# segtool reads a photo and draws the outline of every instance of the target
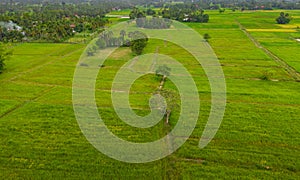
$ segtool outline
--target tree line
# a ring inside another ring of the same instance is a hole
[[[138,31],[128,32],[128,34],[125,30],[121,30],[119,34],[120,35],[116,35],[111,31],[106,31],[100,34],[96,41],[92,46],[88,48],[86,52],[87,56],[94,56],[94,54],[98,51],[96,50],[114,47],[130,47],[133,53],[137,55],[141,55],[148,42],[148,38],[146,34],[142,32]]]
[[[167,8],[164,8],[161,13],[163,17],[163,18],[167,18],[175,20],[182,22],[192,22],[207,23],[209,20],[209,15],[204,13],[204,10],[199,5],[195,4],[174,4],[176,5],[171,5]]]
[[[103,28],[109,21],[104,17],[106,13],[110,11],[113,6],[112,4],[108,5],[102,4],[95,5],[89,4],[74,4],[58,3],[60,4],[45,3],[38,5],[35,4],[31,5],[25,5],[21,3],[14,5],[4,4],[4,6],[0,6],[0,22],[7,23],[11,21],[21,27],[22,29],[7,28],[4,26],[0,26],[0,41],[5,42],[35,41],[62,42],[71,37],[76,33],[85,32],[91,33],[96,32]]]
[[[143,11],[135,7],[134,7],[130,13],[129,16],[132,20],[136,19],[136,25],[141,28],[154,29],[167,29],[171,27],[172,23],[172,21],[168,19],[164,18],[160,18],[154,10],[150,8],[145,11]],[[150,16],[152,16],[152,18],[148,18],[146,17],[147,15]]]
[[[151,1],[145,0],[131,0],[131,2],[142,6],[147,7],[164,8],[174,4],[175,3],[194,4],[196,4],[204,9],[207,9],[218,10],[220,7],[235,10],[253,10],[262,9],[266,10],[279,9],[300,9],[300,5],[299,0],[174,0],[170,1],[154,0],[149,0]]]

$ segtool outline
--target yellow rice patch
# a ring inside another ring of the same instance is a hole
[[[284,25],[276,25],[282,28],[289,29],[297,29],[295,28],[300,27],[300,24],[295,24],[289,25],[291,24],[288,24]]]
[[[297,32],[297,30],[293,29],[247,29],[248,32]]]

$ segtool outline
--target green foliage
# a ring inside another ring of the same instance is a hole
[[[129,15],[130,19],[142,18],[146,17],[145,13],[146,12],[142,11],[136,7],[134,7],[132,11],[131,11]]]
[[[149,40],[145,53],[155,53],[158,46],[160,53],[170,56],[182,63],[192,75],[198,88],[201,101],[201,110],[198,122],[192,135],[184,145],[170,156],[158,161],[145,164],[130,164],[116,161],[97,151],[83,136],[74,116],[72,104],[72,82],[75,67],[85,45],[80,44],[23,43],[16,46],[11,60],[6,62],[6,67],[11,72],[0,75],[0,131],[1,135],[0,146],[0,172],[2,179],[45,179],[53,177],[60,179],[193,179],[298,179],[300,170],[299,157],[299,108],[300,100],[299,83],[294,81],[285,71],[250,40],[236,24],[237,19],[248,29],[282,29],[273,22],[277,12],[257,12],[225,14],[220,16],[217,10],[209,12],[214,21],[208,24],[186,23],[201,34],[208,32],[212,36],[211,45],[220,60],[226,77],[228,101],[223,122],[216,136],[207,148],[199,149],[198,144],[211,110],[211,89],[205,73],[197,61],[187,52],[175,44],[170,43],[163,47],[163,40]],[[124,139],[132,141],[149,142],[159,139],[167,134],[166,125],[161,122],[151,129],[141,129],[130,127],[117,116],[112,106],[110,89],[116,73],[132,56],[129,48],[119,48],[105,63],[106,67],[100,70],[96,85],[95,95],[99,113],[111,132]],[[299,70],[299,42],[291,41],[291,37],[299,37],[299,33],[271,32],[251,32],[252,36],[260,41],[262,45]],[[157,81],[153,75],[138,79],[130,90],[130,105],[137,114],[144,116],[149,113],[149,98],[158,85]],[[181,111],[174,108],[170,120],[170,126],[174,127]],[[279,81],[258,81],[264,70],[273,74],[271,78]],[[165,88],[176,92],[176,86],[166,79]],[[300,11],[293,11],[294,15],[300,16]],[[296,20],[290,24],[297,26]]]
[[[96,44],[92,45],[86,50],[87,55],[90,56],[94,56],[94,55],[96,52],[98,48]]]
[[[156,14],[156,11],[150,8],[148,10],[147,8],[146,14],[150,16],[152,16]]]
[[[150,15],[154,17],[150,18],[146,18],[145,13],[146,12],[142,11],[136,7],[134,7],[132,11],[130,13],[130,19],[136,19],[136,23],[138,27],[152,29],[165,29],[170,28],[170,27],[172,23],[171,21],[167,19],[163,19],[156,16],[155,17],[156,12],[154,10],[150,9],[147,10],[147,15]]]
[[[211,39],[211,36],[207,33],[205,33],[203,37],[207,42],[209,39]]]
[[[280,15],[276,20],[278,24],[288,24],[291,20],[291,18],[288,13],[281,12]]]
[[[219,13],[223,13],[227,10],[225,8],[219,8]]]
[[[56,42],[63,42],[72,37],[77,33],[86,32],[91,33],[96,32],[104,27],[108,20],[104,18],[105,9],[110,7],[106,7],[106,3],[100,4],[103,6],[99,8],[99,4],[92,6],[85,4],[77,4],[72,5],[68,4],[64,5],[50,3],[50,4],[37,5],[31,4],[23,6],[22,4],[15,5],[16,10],[9,13],[0,13],[0,22],[8,24],[7,23],[13,22],[21,28],[8,28],[4,27],[0,28],[0,41],[7,42],[37,41]]]
[[[16,42],[22,42],[24,37],[24,35],[20,30],[12,29],[9,30],[5,27],[0,25],[0,42],[13,42],[11,43]],[[7,24],[5,23],[3,22],[3,24]]]
[[[104,39],[99,38],[96,42],[96,45],[101,49],[105,49],[107,47],[106,43]]]
[[[5,45],[1,43],[0,44],[0,74],[2,73],[5,67],[5,61],[8,60],[11,56],[12,55],[12,51],[8,49],[9,48]]]
[[[130,40],[125,38],[127,34],[126,30],[121,30],[119,36],[115,37],[113,32],[111,31],[106,31],[102,33],[101,33],[100,37],[96,40],[95,45],[92,46],[88,48],[86,52],[88,56],[93,56],[97,49],[104,49],[108,47],[122,47],[120,46],[127,47],[131,47],[132,52],[138,55],[142,54],[143,50],[147,45],[148,39],[147,35],[139,31],[129,32],[128,31],[128,36]]]
[[[191,5],[187,4],[177,4],[175,5],[171,5],[169,9],[164,8],[161,14],[162,14],[163,18],[168,18],[176,20],[182,22],[194,22],[207,23],[209,20],[209,16],[208,14],[204,14],[204,10],[196,6]]]
[[[162,65],[164,66],[159,66],[156,71],[155,71],[157,76],[162,76],[160,75],[166,76],[166,77],[170,75],[171,68],[170,68],[166,65]]]
[[[137,26],[142,28],[153,29],[167,29],[171,27],[172,21],[168,19],[156,17],[151,17],[153,18],[140,18],[136,20]]]
[[[268,71],[263,71],[263,72],[260,78],[262,80],[268,81],[272,79],[270,78],[274,75],[270,72]]]
[[[136,40],[132,42],[131,48],[132,52],[136,54],[137,55],[141,55],[143,51],[144,47],[145,48],[147,44],[147,42],[143,40]]]
[[[160,92],[160,93],[166,100],[168,107],[170,110],[174,109],[174,108],[179,106],[180,102],[180,96],[178,92],[176,90],[163,88]]]
[[[131,33],[131,48],[132,52],[136,54],[137,55],[141,55],[144,49],[147,45],[148,41],[148,39],[147,35],[139,31],[134,31],[136,32]]]

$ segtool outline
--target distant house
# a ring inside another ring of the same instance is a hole
[[[184,14],[184,17],[183,22],[187,22],[190,21],[190,18],[188,14]]]
[[[5,28],[9,31],[22,31],[22,27],[19,26],[11,21],[7,22],[0,22],[0,26]]]
[[[75,30],[76,26],[75,24],[71,24],[70,27],[73,31],[73,33],[77,33],[76,32]]]
[[[113,10],[111,11],[121,11],[121,8],[117,7],[115,7],[111,9]]]
[[[71,28],[73,29],[77,27],[76,26],[75,24],[71,24],[70,27]]]

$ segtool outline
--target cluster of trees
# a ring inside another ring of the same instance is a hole
[[[25,36],[25,34],[24,33],[20,31],[15,29],[11,30],[6,29],[8,28],[2,27],[0,25],[0,42],[21,42]]]
[[[156,94],[159,94],[165,98],[167,105],[165,115],[166,120],[165,121],[168,126],[169,124],[170,118],[173,111],[178,108],[180,107],[180,97],[179,93],[173,90],[164,88],[164,85],[168,77],[170,76],[171,72],[172,69],[166,65],[162,65],[157,68],[155,72],[157,79],[161,80],[160,81],[160,85]]]
[[[108,20],[104,18],[105,14],[110,11],[111,5],[106,7],[106,4],[98,4],[94,6],[86,3],[82,4],[51,3],[25,5],[20,3],[15,5],[3,4],[0,9],[0,22],[7,22],[11,21],[21,27],[22,27],[22,30],[18,29],[8,29],[2,26],[0,30],[0,41],[5,42],[33,41],[38,40],[54,42],[61,42],[73,36],[77,32],[79,33],[84,31],[89,33],[96,32],[107,24]]]
[[[130,19],[139,19],[137,22],[137,26],[139,27],[155,29],[162,29],[169,28],[171,25],[171,21],[166,20],[166,19],[170,19],[179,21],[184,22],[194,22],[207,23],[209,20],[209,16],[208,14],[204,14],[204,11],[199,5],[195,4],[188,3],[184,3],[182,4],[177,4],[165,6],[158,13],[158,15],[153,9],[149,8],[148,7],[147,11],[143,11],[135,7],[134,6],[133,10],[129,13]],[[154,18],[145,19],[146,15],[151,16]],[[160,19],[159,16],[163,16],[163,19]]]
[[[0,16],[0,21],[8,22],[4,20],[6,20],[6,18],[16,23],[23,28],[20,30],[9,30],[4,27],[1,27],[0,32],[0,41],[9,42],[7,41],[14,42],[40,40],[54,42],[61,42],[73,36],[77,32],[79,33],[84,31],[91,32],[95,32],[104,26],[108,21],[102,18],[98,17],[93,18],[91,17],[75,17],[77,16],[69,17],[64,17],[52,19],[54,14],[47,16],[41,16],[38,14],[33,13],[32,15],[24,14],[20,16],[16,15],[10,16],[6,16],[4,15]]]
[[[146,12],[134,7],[130,14],[129,13],[130,19],[136,19],[136,23],[138,27],[142,28],[155,29],[167,29],[171,27],[172,21],[168,19],[163,18],[159,18],[159,17],[153,9],[149,8]],[[146,15],[151,16],[152,16],[152,18],[148,17],[147,19]]]
[[[130,35],[128,36],[131,37],[130,47],[131,47],[132,52],[138,55],[141,55],[144,49],[147,45],[148,41],[148,39],[147,35],[139,31],[136,31],[134,32]]]
[[[291,20],[291,18],[288,13],[281,12],[280,15],[276,20],[278,24],[288,24]]]
[[[300,5],[298,0],[237,0],[201,0],[203,1],[197,3],[201,4],[205,9],[219,9],[219,7],[229,8],[233,10],[234,11],[238,9],[243,10],[254,10],[261,9],[265,10],[280,9],[300,9]]]
[[[194,22],[207,23],[209,20],[209,16],[208,14],[204,14],[204,10],[199,6],[196,4],[175,4],[177,5],[172,5],[168,8],[164,8],[161,13],[163,17],[163,18],[167,18],[172,19],[183,22]]]
[[[46,0],[1,0],[0,13],[4,13],[8,11],[11,12],[24,12],[30,9],[35,12],[38,11],[45,11],[43,10],[52,11],[56,11],[58,14],[68,16],[74,15],[74,13],[80,16],[88,16],[95,17],[102,14],[102,15],[107,13],[116,8],[121,9],[132,7],[132,4],[125,1],[111,0]]]
[[[173,4],[176,3],[195,4],[204,9],[213,9],[217,10],[221,7],[229,9],[232,9],[233,11],[240,10],[253,10],[262,9],[266,10],[277,9],[300,9],[300,5],[299,0],[174,0],[170,1],[158,0],[130,0],[131,5],[141,5],[148,9],[148,7],[163,8],[168,7]]]
[[[146,12],[145,11],[141,11],[139,8],[135,7],[134,7],[130,13],[129,15],[130,19],[134,19],[147,17],[146,16]]]
[[[0,12],[2,8],[3,9],[14,9],[14,5],[25,7],[29,4],[38,4],[36,5],[44,4],[64,4],[66,9],[73,8],[69,6],[76,5],[76,9],[82,9],[83,14],[94,15],[97,11],[103,11],[107,12],[114,8],[119,8],[123,9],[132,7],[137,6],[143,6],[146,8],[150,7],[161,8],[167,7],[175,3],[195,4],[204,9],[214,9],[218,10],[220,7],[234,9],[232,10],[241,9],[246,9],[250,10],[259,9],[300,9],[300,5],[299,0],[171,0],[173,1],[165,0],[53,0],[49,1],[35,0],[2,0],[2,5],[7,5],[4,7],[0,7]],[[89,7],[85,5],[91,6]]]
[[[157,17],[153,17],[151,18],[143,18],[137,19],[137,21],[136,22],[138,27],[150,29],[169,29],[171,27],[172,23],[172,21],[171,20]]]
[[[120,46],[126,47],[130,47],[133,53],[137,55],[141,55],[148,42],[148,38],[147,35],[142,32],[138,31],[130,32],[127,34],[125,30],[121,30],[119,36],[115,37],[113,32],[111,31],[103,32],[100,36],[95,43],[95,45],[91,47],[87,50],[87,55],[89,56],[93,56],[99,48],[100,49],[104,49],[110,47],[122,47]],[[130,39],[126,39],[126,35],[128,38]]]

